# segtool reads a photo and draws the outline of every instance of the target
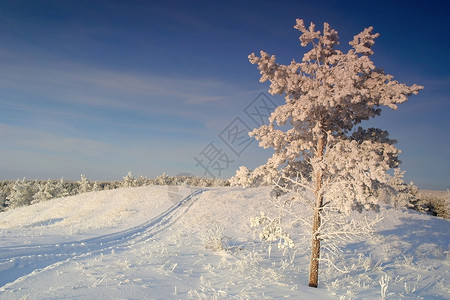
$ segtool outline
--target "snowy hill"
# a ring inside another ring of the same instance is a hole
[[[308,288],[309,241],[305,238],[303,250],[285,255],[274,245],[269,257],[268,244],[258,240],[258,233],[250,225],[250,218],[259,215],[261,210],[276,214],[267,201],[271,189],[211,188],[205,189],[153,186],[94,192],[56,199],[0,213],[0,299],[60,299],[64,298],[121,299],[381,299],[382,285],[387,299],[450,299],[450,282],[449,221],[412,211],[395,210],[388,207],[382,207],[383,220],[377,225],[377,233],[370,241],[357,241],[347,244],[340,255],[332,262],[336,268],[321,264],[319,289]],[[308,233],[310,229],[297,227],[293,236],[296,241],[302,241],[302,235]]]

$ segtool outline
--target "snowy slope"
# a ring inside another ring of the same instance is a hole
[[[241,299],[380,299],[382,277],[388,281],[385,297],[399,299],[450,299],[449,221],[410,211],[394,210],[388,207],[381,209],[384,217],[378,228],[378,233],[372,240],[349,243],[334,263],[343,273],[321,264],[319,289],[307,288],[308,264],[308,241],[291,261],[291,256],[285,256],[274,246],[269,256],[267,244],[260,242],[254,229],[250,228],[249,219],[263,210],[274,215],[267,200],[270,189],[213,188],[204,189],[169,187],[141,187],[89,193],[50,201],[5,212],[0,214],[0,299],[60,299],[64,298],[87,299]],[[295,241],[301,241],[303,233],[307,236],[310,228],[296,228]]]

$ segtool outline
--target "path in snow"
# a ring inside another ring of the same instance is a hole
[[[195,197],[205,191],[202,189],[198,189],[172,206],[166,211],[158,216],[138,226],[125,230],[105,235],[73,242],[24,246],[14,246],[0,247],[0,292],[16,281],[20,281],[30,276],[34,276],[40,273],[41,271],[50,269],[77,258],[100,253],[106,250],[126,248],[131,245],[135,245],[146,242],[178,221],[189,209],[195,201]]]

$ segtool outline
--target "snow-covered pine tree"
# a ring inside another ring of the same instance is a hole
[[[136,185],[139,186],[146,186],[148,183],[147,179],[142,175],[139,175],[138,179],[136,181]]]
[[[394,205],[394,208],[405,207],[413,207],[417,199],[418,189],[413,182],[407,185],[403,179],[405,172],[399,168],[395,168],[393,176],[389,180],[387,184],[388,186],[386,190],[387,192],[387,197],[389,198],[389,202]]]
[[[275,56],[262,51],[259,57],[253,53],[248,57],[251,63],[257,65],[261,75],[260,82],[270,81],[269,93],[284,95],[286,103],[276,108],[270,117],[270,125],[264,125],[254,130],[249,134],[258,140],[261,147],[274,149],[274,153],[267,163],[254,170],[251,175],[252,180],[263,179],[270,182],[278,182],[279,186],[286,187],[293,186],[312,192],[315,198],[311,203],[313,210],[312,235],[309,287],[317,287],[318,279],[322,222],[322,216],[325,210],[331,208],[347,213],[355,209],[371,209],[377,207],[377,189],[388,181],[387,170],[397,167],[399,163],[397,156],[399,152],[394,146],[395,140],[388,139],[388,133],[379,129],[371,129],[354,128],[361,122],[380,115],[382,106],[397,110],[397,105],[406,101],[410,95],[418,93],[424,87],[416,85],[408,86],[393,80],[393,76],[385,74],[383,70],[376,68],[370,57],[375,38],[380,35],[372,33],[373,28],[369,27],[354,37],[350,44],[352,48],[345,53],[337,49],[338,41],[338,33],[325,22],[323,32],[317,31],[313,22],[307,29],[302,19],[297,19],[295,27],[301,32],[300,38],[301,46],[311,45],[312,49],[305,53],[301,62],[293,61],[288,65],[277,64]],[[241,169],[240,174],[249,179],[245,170]]]
[[[30,204],[33,204],[41,202],[48,200],[46,197],[44,190],[45,189],[45,185],[41,183],[38,183],[37,186],[37,192],[33,195],[33,199]]]
[[[79,182],[78,181],[79,187],[79,193],[85,193],[90,191],[91,189],[89,180],[87,179],[85,175],[82,174]]]
[[[100,185],[98,181],[95,181],[92,187],[92,191],[100,191],[102,190]]]
[[[156,177],[156,184],[159,185],[170,185],[171,183],[171,179],[165,172],[161,175]]]
[[[240,166],[240,168],[236,171],[236,175],[231,178],[230,181],[230,185],[232,186],[236,186],[249,187],[256,184],[252,175],[252,172],[249,170],[244,166]]]
[[[2,211],[6,210],[6,203],[7,199],[6,198],[7,196],[5,191],[4,191],[2,186],[0,186],[0,212],[4,212]]]
[[[67,190],[66,183],[63,178],[61,178],[56,185],[55,188],[56,197],[66,197],[70,195],[70,192]]]
[[[33,195],[33,199],[31,203],[32,204],[33,204],[46,201],[56,197],[56,191],[55,187],[52,182],[49,180],[44,184],[40,183],[36,183],[37,185],[37,192]]]
[[[8,209],[11,209],[23,206],[29,205],[33,200],[34,191],[33,187],[33,183],[26,181],[24,177],[23,180],[16,180],[11,189],[10,193],[7,197],[6,205],[8,206]]]
[[[137,186],[137,181],[133,176],[131,171],[130,170],[124,178],[123,176],[123,182],[122,187],[132,187]]]

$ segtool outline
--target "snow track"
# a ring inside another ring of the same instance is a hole
[[[99,254],[105,251],[110,250],[119,251],[151,240],[157,235],[178,221],[189,209],[195,201],[197,196],[203,192],[203,189],[198,189],[172,206],[166,211],[158,216],[138,226],[118,232],[78,241],[72,242],[26,246],[20,246],[0,247],[0,291],[5,290],[10,284],[38,274],[42,271],[54,268],[64,263],[79,258]]]

